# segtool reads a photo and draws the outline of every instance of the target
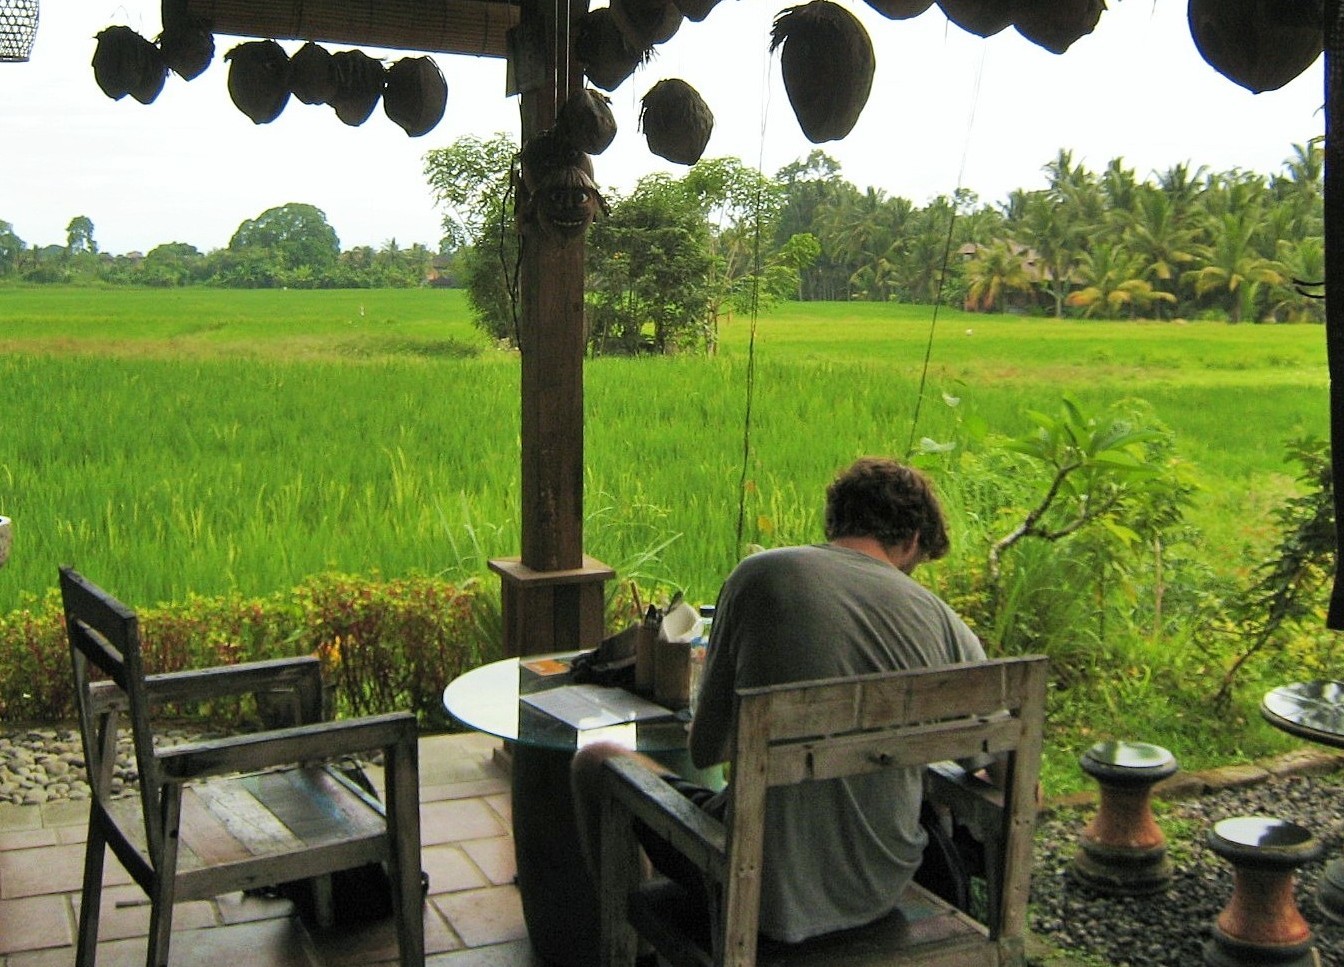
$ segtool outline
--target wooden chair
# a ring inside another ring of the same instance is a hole
[[[68,567],[60,570],[60,579],[88,777],[92,791],[79,926],[76,967],[91,967],[95,962],[105,845],[150,898],[151,912],[147,960],[148,967],[167,967],[174,903],[309,878],[381,861],[390,877],[402,967],[424,964],[416,722],[409,712],[322,723],[320,666],[315,658],[276,660],[168,674],[144,675],[136,614]],[[276,690],[292,692],[300,724],[271,731],[156,748],[149,715],[151,703],[205,700],[224,695]],[[323,760],[381,749],[386,777],[385,806]],[[114,798],[111,789],[118,725],[129,724],[139,776],[139,795]]]
[[[640,937],[675,967],[749,967],[754,964],[841,965],[998,965],[1022,963],[1047,668],[1045,658],[1033,657],[739,690],[737,731],[730,771],[731,807],[726,825],[709,817],[635,761],[617,756],[604,764],[601,864],[602,965],[609,967],[632,965]],[[946,766],[925,786],[954,810],[970,807],[972,824],[984,827],[991,877],[985,922],[978,922],[914,884],[907,888],[896,912],[872,924],[791,945],[757,937],[765,798],[770,787],[974,757],[987,752],[1006,757],[1007,781],[1002,792]],[[642,821],[703,871],[712,900],[708,944],[704,935],[705,912],[688,908],[688,892],[660,877],[644,880],[634,821]]]

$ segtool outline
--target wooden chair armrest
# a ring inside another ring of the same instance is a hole
[[[148,675],[144,679],[150,702],[157,703],[192,701],[259,691],[291,688],[308,691],[316,708],[320,709],[322,680],[320,660],[313,656],[294,657]],[[127,707],[124,693],[111,681],[99,681],[90,684],[90,697],[94,712]]]
[[[726,831],[722,823],[710,816],[671,787],[657,775],[633,758],[617,756],[605,761],[605,784],[610,795],[634,817],[649,827],[651,831],[668,841],[671,846],[715,880],[722,882],[726,874]]]
[[[926,767],[924,779],[925,796],[932,803],[947,807],[959,823],[967,827],[978,840],[985,842],[988,837],[997,836],[1001,828],[1005,803],[1003,790],[975,773],[971,773],[955,762],[947,761],[930,764]]]
[[[264,690],[309,687],[321,688],[321,662],[314,656],[294,657],[243,663],[145,676],[145,682],[151,702],[191,701]]]
[[[155,752],[164,780],[180,782],[212,775],[250,771],[308,760],[317,760],[376,750],[387,752],[413,745],[417,739],[416,718],[408,711],[280,729],[271,731],[181,744]],[[398,761],[415,761],[414,756],[395,755]]]

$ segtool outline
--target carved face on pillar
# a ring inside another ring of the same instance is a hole
[[[607,207],[592,178],[593,170],[591,159],[559,136],[551,129],[529,140],[522,149],[520,163],[519,219],[521,228],[538,227],[544,232],[563,241],[582,236],[599,214],[607,212]]]

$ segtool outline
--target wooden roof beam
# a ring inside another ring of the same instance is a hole
[[[213,33],[276,40],[299,40],[437,53],[507,57],[507,32],[519,22],[519,6],[508,0],[185,0],[188,12],[209,22]]]

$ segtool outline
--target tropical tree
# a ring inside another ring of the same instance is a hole
[[[1034,283],[1052,299],[1055,318],[1062,318],[1065,298],[1070,288],[1075,263],[1084,245],[1084,227],[1074,210],[1050,192],[1038,191],[1029,194],[1022,202],[1021,219],[1008,225],[1012,239],[1035,253],[1039,274]]]
[[[309,204],[289,203],[265,211],[255,219],[244,221],[231,238],[228,247],[232,253],[269,259],[273,266],[270,284],[302,284],[335,265],[340,252],[339,238],[321,210]],[[287,270],[291,274],[282,280]]]
[[[94,224],[87,216],[81,215],[71,219],[66,228],[67,236],[67,253],[72,257],[82,253],[96,254],[98,250],[94,237]]]
[[[26,247],[26,243],[15,234],[12,224],[8,221],[0,220],[0,275],[8,275],[18,270],[20,258]]]
[[[1102,242],[1081,255],[1077,268],[1081,288],[1071,292],[1066,301],[1069,306],[1082,308],[1084,317],[1109,319],[1126,317],[1133,318],[1146,311],[1157,302],[1176,303],[1176,297],[1169,293],[1156,290],[1150,282],[1141,277],[1144,270],[1142,260],[1118,246]]]
[[[1296,241],[1282,240],[1278,243],[1278,265],[1282,267],[1282,280],[1268,287],[1268,319],[1286,322],[1325,322],[1325,304],[1323,296],[1323,283],[1325,276],[1325,249],[1323,237],[1313,236]]]
[[[595,224],[589,235],[589,296],[590,344],[593,354],[666,353],[673,350],[703,349],[712,337],[709,275],[713,257],[709,228],[695,197],[684,183],[661,173],[641,179],[629,197],[612,202],[610,215]]]
[[[138,281],[142,284],[159,287],[176,287],[186,285],[203,277],[204,271],[204,259],[199,250],[187,243],[174,242],[162,244],[149,251],[138,268]]]
[[[966,308],[972,311],[993,312],[1002,311],[1005,298],[1010,292],[1030,292],[1033,287],[1033,280],[1021,250],[1008,241],[1001,239],[979,249],[965,265],[967,289]]]
[[[1150,185],[1142,185],[1137,192],[1134,205],[1122,220],[1122,245],[1140,261],[1142,277],[1151,283],[1155,291],[1172,295],[1170,300],[1160,299],[1155,303],[1159,319],[1163,314],[1163,305],[1178,303],[1178,286],[1182,273],[1189,267],[1207,255],[1207,251],[1197,240],[1199,233],[1198,229],[1181,221],[1171,196]]]
[[[1197,296],[1214,295],[1226,307],[1230,323],[1238,323],[1248,315],[1254,315],[1255,299],[1262,286],[1282,285],[1286,280],[1284,269],[1278,262],[1260,255],[1255,249],[1254,238],[1261,220],[1260,209],[1253,207],[1225,212],[1216,222],[1218,227],[1208,264],[1185,273],[1192,282]]]

